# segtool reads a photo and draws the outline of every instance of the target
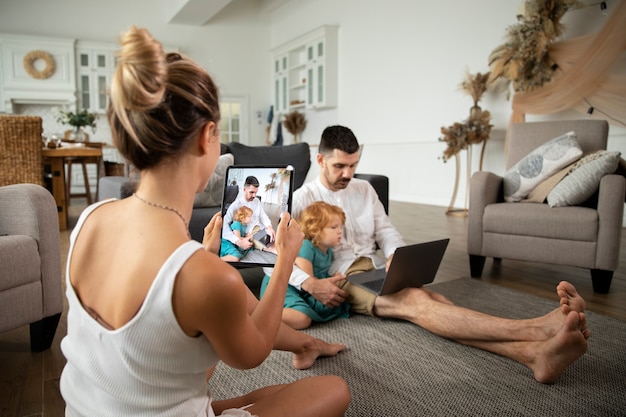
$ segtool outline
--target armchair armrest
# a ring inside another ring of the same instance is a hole
[[[41,262],[41,280],[43,299],[43,316],[45,317],[61,312],[63,299],[61,277],[60,252],[60,236],[57,209],[56,203],[51,193],[43,187],[35,184],[17,184],[0,187],[0,234],[29,236],[37,241]]]
[[[596,257],[596,269],[613,271],[617,269],[619,258],[622,225],[623,221],[624,200],[626,189],[626,179],[620,175],[605,175],[601,180],[599,190],[597,207],[599,222]]]
[[[354,177],[368,181],[373,187],[377,193],[380,200],[385,210],[385,213],[389,214],[389,180],[387,176],[375,174],[360,174],[356,173]]]
[[[482,250],[483,213],[487,205],[497,203],[503,201],[503,178],[493,173],[484,171],[478,171],[471,177],[470,184],[470,192],[468,216],[468,252],[470,255],[475,254],[480,254]]]

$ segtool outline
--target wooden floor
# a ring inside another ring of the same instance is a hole
[[[60,341],[66,332],[66,305],[52,348],[43,353],[30,353],[29,348],[29,338],[28,325],[0,335],[0,417],[14,417],[31,416],[60,417],[64,415],[64,403],[59,391],[59,377],[65,361],[60,349]],[[586,299],[588,310],[626,321],[626,244],[622,244],[620,265],[614,277],[610,293],[605,295],[593,293],[588,271],[575,268],[509,261],[493,264],[491,260],[487,260],[482,280],[523,292],[536,295],[556,301],[555,288],[559,281],[566,279],[572,282]],[[469,275],[469,267],[466,249],[466,235],[467,219],[462,217],[445,216],[445,208],[396,202],[390,202],[390,212],[392,221],[405,236],[407,243],[415,243],[449,236],[451,241],[436,279],[436,283]],[[78,214],[86,205],[74,199],[70,208],[70,226],[74,225]],[[69,241],[69,230],[61,233],[61,257],[64,266]],[[626,233],[622,229],[622,240]]]

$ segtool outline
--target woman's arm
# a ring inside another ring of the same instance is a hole
[[[236,269],[207,252],[199,252],[193,255],[180,272],[175,284],[173,299],[174,311],[182,329],[190,336],[198,336],[202,333],[210,341],[219,358],[230,366],[241,369],[248,369],[259,365],[272,350],[281,322],[282,312],[288,279],[292,269],[296,254],[295,248],[300,248],[302,233],[294,220],[288,228],[288,217],[279,224],[279,253],[272,278],[265,294],[252,313],[248,312],[248,290]]]

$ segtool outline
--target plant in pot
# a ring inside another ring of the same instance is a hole
[[[74,113],[74,112],[62,110],[58,110],[57,122],[70,125],[74,128],[70,135],[69,139],[76,142],[86,142],[86,135],[82,128],[86,126],[90,127],[95,134],[96,128],[96,123],[97,117],[95,113],[88,112],[86,108],[81,111]]]

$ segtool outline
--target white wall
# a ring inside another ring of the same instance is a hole
[[[243,96],[249,99],[251,119],[247,122],[251,128],[250,141],[257,144],[265,143],[265,126],[256,124],[255,110],[268,111],[270,98],[269,18],[256,5],[254,0],[237,0],[223,10],[208,26],[190,26],[167,23],[169,18],[168,7],[169,0],[108,0],[104,1],[62,0],[47,1],[43,0],[0,0],[0,33],[8,33],[55,37],[116,43],[119,35],[133,25],[147,28],[153,36],[164,44],[180,48],[181,52],[190,56],[207,69],[220,87],[222,95]],[[109,133],[105,118],[101,116],[95,138],[106,141]],[[43,128],[51,131],[66,130],[62,127],[50,122]]]
[[[339,25],[339,106],[335,109],[307,113],[308,124],[302,139],[316,145],[323,128],[331,124],[342,124],[351,127],[365,147],[358,171],[385,174],[390,177],[391,199],[447,206],[451,197],[455,174],[454,160],[444,164],[439,158],[446,146],[438,141],[440,128],[465,119],[473,102],[457,89],[467,67],[472,73],[488,71],[487,60],[491,51],[503,42],[507,27],[515,23],[520,0],[483,0],[478,4],[464,0],[433,1],[393,0],[290,0],[267,14],[259,0],[235,0],[206,25],[200,27],[167,24],[167,0],[108,0],[104,2],[73,0],[40,1],[36,0],[0,0],[0,32],[62,37],[111,42],[131,24],[147,27],[156,38],[169,45],[177,46],[208,69],[222,89],[222,94],[248,97],[250,101],[251,144],[265,144],[265,124],[257,124],[256,111],[266,112],[271,102],[271,49],[323,24]],[[503,173],[503,140],[510,113],[510,103],[501,95],[487,93],[480,105],[493,114],[494,131],[486,149],[484,169]],[[597,6],[569,12],[563,21],[569,25],[565,37],[582,34],[600,26],[606,18]],[[626,153],[626,130],[611,125],[609,147]],[[581,114],[563,113],[549,116],[527,116],[527,120],[582,118]],[[466,181],[462,178],[457,205],[463,205]],[[609,13],[618,0],[608,0]]]
[[[302,138],[310,143],[318,143],[322,128],[334,122],[350,127],[365,146],[358,172],[384,173],[390,177],[390,199],[447,206],[452,195],[455,175],[455,160],[444,163],[439,158],[446,146],[439,140],[440,128],[462,120],[468,116],[472,100],[457,89],[467,67],[472,73],[488,71],[488,57],[492,50],[503,42],[507,27],[515,23],[520,0],[483,0],[480,5],[462,0],[419,2],[412,0],[379,1],[375,0],[309,0],[289,2],[272,14],[271,45],[275,46],[322,24],[339,25],[339,104],[336,110],[307,114],[309,122]],[[487,145],[483,169],[503,173],[504,136],[510,115],[510,103],[501,95],[488,92],[480,105],[493,114],[494,131]],[[570,22],[571,34],[586,33],[606,19],[598,7],[569,12],[563,22]],[[625,130],[611,127],[610,148],[626,150]],[[463,175],[456,206],[463,206],[465,197],[465,178]],[[552,115],[552,119],[581,118],[585,115],[571,113]],[[474,168],[478,167],[479,149],[474,149]],[[541,120],[541,116],[528,115],[527,120]],[[617,0],[609,2],[609,12]],[[462,159],[464,171],[465,157],[463,152]]]

